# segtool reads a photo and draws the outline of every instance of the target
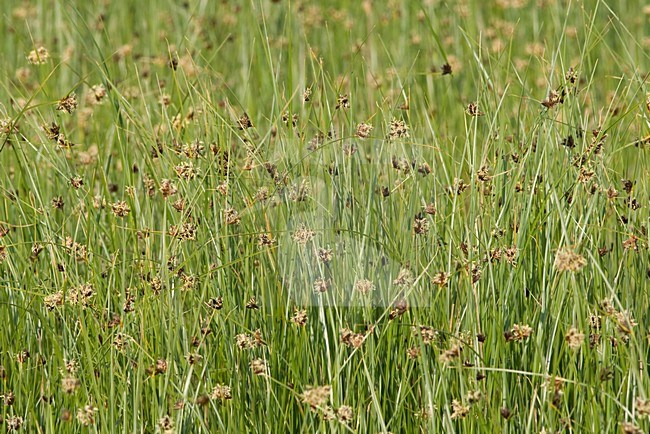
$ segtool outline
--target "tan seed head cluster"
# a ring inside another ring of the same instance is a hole
[[[581,270],[585,266],[587,262],[585,258],[581,255],[568,248],[564,248],[557,251],[555,259],[554,266],[560,272],[564,271],[577,272]]]

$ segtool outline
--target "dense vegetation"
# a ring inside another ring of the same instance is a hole
[[[480,0],[403,2],[162,0],[83,2],[56,0],[7,1],[0,24],[0,430],[31,432],[262,432],[468,432],[647,432],[650,428],[649,166],[650,160],[650,8],[639,1]]]

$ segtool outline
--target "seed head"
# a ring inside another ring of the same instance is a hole
[[[5,119],[0,119],[0,134],[8,135],[13,133],[17,133],[19,132],[17,124],[10,118],[3,118]]]
[[[291,123],[292,127],[296,128],[298,121],[298,115],[296,114],[290,115],[289,112],[284,112],[282,116],[282,121],[285,125],[289,126],[289,123]]]
[[[190,180],[195,178],[198,173],[197,169],[195,169],[192,162],[182,162],[174,167],[174,170],[179,178],[186,180]]]
[[[277,243],[276,242],[276,241],[271,234],[267,233],[262,233],[259,235],[258,246],[261,247],[265,247],[272,246]]]
[[[421,354],[421,349],[419,346],[416,346],[409,348],[406,350],[407,356],[409,359],[413,360],[418,358]]]
[[[161,293],[164,286],[162,282],[162,279],[158,276],[154,276],[149,283],[151,289],[154,295],[158,295]]]
[[[96,421],[95,414],[98,409],[91,405],[87,405],[82,408],[78,409],[77,414],[77,419],[82,425],[87,426],[94,425]]]
[[[214,298],[210,298],[206,304],[208,307],[214,310],[218,310],[222,309],[223,305],[223,300],[221,296]]]
[[[259,358],[251,361],[250,366],[252,371],[254,375],[266,375],[268,367],[266,361],[263,359],[259,359]]]
[[[240,333],[242,334],[237,334],[235,337],[235,342],[238,347],[242,350],[252,349],[256,346],[255,341],[252,336],[246,333]]]
[[[630,237],[623,241],[623,247],[625,251],[629,250],[636,251],[638,250],[638,246],[637,242],[638,238],[636,235],[632,234]]]
[[[418,173],[422,174],[424,176],[429,174],[433,171],[432,170],[430,166],[427,162],[422,162],[424,163],[419,164],[417,169]]]
[[[429,220],[420,213],[414,217],[413,226],[414,231],[416,235],[422,235],[426,234],[429,230]]]
[[[449,363],[456,359],[460,357],[462,350],[462,346],[455,342],[449,349],[440,354],[439,359],[441,363]]]
[[[402,268],[399,272],[397,277],[393,281],[393,285],[404,287],[407,287],[412,285],[414,281],[411,270],[407,268]]]
[[[9,389],[4,395],[0,395],[0,398],[2,398],[2,401],[5,406],[11,406],[14,404],[15,400],[15,395],[13,391]]]
[[[5,422],[7,429],[8,432],[15,432],[19,431],[22,427],[24,423],[24,419],[22,417],[18,416],[7,416]],[[1,417],[0,420],[1,422]]]
[[[64,393],[68,394],[72,394],[77,390],[80,385],[80,381],[76,378],[73,376],[67,376],[62,379],[62,382],[61,387]]]
[[[332,249],[330,248],[318,248],[316,252],[317,257],[319,261],[325,264],[330,263],[333,257]]]
[[[59,111],[63,111],[70,114],[77,109],[78,103],[76,94],[73,92],[68,95],[60,100],[59,101],[56,109]]]
[[[96,84],[98,85],[93,85],[89,91],[86,95],[86,102],[90,105],[95,105],[102,104],[107,94],[105,87],[101,84]]]
[[[364,295],[365,295],[374,290],[375,288],[374,284],[369,280],[367,279],[360,279],[355,282],[354,286],[354,290],[359,292]]]
[[[622,335],[627,336],[631,335],[634,327],[637,325],[637,322],[632,318],[631,313],[627,310],[615,313],[615,318],[617,325],[617,329]]]
[[[513,246],[503,249],[503,256],[508,263],[514,267],[516,267],[516,258],[518,250],[517,246]]]
[[[524,325],[514,324],[512,330],[504,332],[504,337],[506,338],[506,342],[514,341],[519,342],[530,337],[532,333],[532,329],[529,325]]]
[[[452,411],[451,418],[452,420],[465,418],[469,413],[470,409],[469,406],[464,405],[458,400],[453,400],[452,403]]]
[[[168,232],[171,237],[177,238],[184,241],[189,240],[196,240],[196,235],[197,229],[196,225],[191,222],[184,222],[180,225],[174,225],[170,226]]]
[[[471,102],[466,109],[466,114],[473,117],[479,116],[483,116],[485,114],[480,111],[480,110],[477,102]]]
[[[172,434],[175,432],[174,429],[174,422],[172,418],[168,415],[166,415],[159,419],[158,424],[159,429],[162,434]]]
[[[650,414],[650,400],[645,400],[640,397],[637,397],[635,403],[635,407],[637,412],[639,416],[649,416]]]
[[[8,255],[8,251],[5,245],[0,245],[0,264],[1,264],[7,259]]]
[[[338,420],[345,423],[349,422],[353,420],[354,414],[352,407],[345,405],[343,405],[336,410],[336,416]]]
[[[347,328],[340,329],[340,339],[343,344],[349,347],[356,348],[362,347],[361,346],[365,340],[366,336],[362,333],[355,333],[351,330]]]
[[[577,71],[572,67],[570,67],[568,71],[567,71],[565,75],[565,79],[572,85],[574,85],[577,83],[578,75]]]
[[[127,216],[130,212],[131,210],[127,203],[124,201],[118,201],[112,204],[111,203],[112,212],[118,217],[123,217]]]
[[[51,203],[53,209],[61,209],[63,208],[65,203],[62,196],[57,196],[53,198]]]
[[[339,95],[335,109],[341,109],[339,108],[347,109],[351,106],[350,105],[349,99],[347,94],[343,95]]]
[[[155,364],[154,371],[157,374],[162,374],[166,372],[168,368],[168,364],[166,360],[164,359],[158,359]]]
[[[131,341],[131,337],[125,334],[121,333],[117,332],[119,333],[116,333],[112,342],[112,344],[115,348],[117,351],[122,352],[130,342]]]
[[[328,279],[320,278],[319,278],[314,281],[313,287],[314,293],[322,293],[327,292],[330,286],[330,282]]]
[[[236,225],[240,223],[241,219],[239,215],[238,211],[231,207],[229,207],[224,210],[224,215],[226,223],[226,224],[231,225]]]
[[[389,125],[389,131],[388,136],[389,140],[395,140],[401,138],[406,138],[410,137],[409,130],[408,126],[406,124],[403,120],[393,119]]]
[[[624,434],[644,434],[644,431],[636,425],[630,422],[623,422],[621,425],[621,429],[623,433]]]
[[[469,392],[466,397],[467,402],[471,405],[472,405],[478,402],[482,399],[483,395],[481,391],[479,390],[475,390],[470,392]]]
[[[489,167],[485,166],[482,166],[480,170],[477,173],[477,179],[482,182],[489,182],[491,179],[490,171]]]
[[[434,203],[428,203],[424,208],[424,212],[429,215],[435,215],[436,213],[436,207]]]
[[[62,291],[57,291],[59,292],[44,297],[44,304],[47,310],[50,311],[54,310],[55,308],[64,304],[64,297]]]
[[[561,93],[555,90],[551,90],[548,95],[541,103],[545,107],[549,109],[555,107],[555,106],[564,102],[565,91],[563,89]]]
[[[301,245],[305,245],[314,238],[315,232],[307,227],[303,224],[304,225],[299,226],[296,231],[292,234],[292,238],[293,238],[295,242]]]
[[[558,251],[555,258],[554,267],[560,272],[564,271],[577,272],[581,270],[587,263],[585,258],[581,255],[568,248],[563,248]]]
[[[203,358],[201,355],[195,352],[191,352],[193,353],[188,353],[185,357],[189,365],[194,365],[200,362]]]
[[[392,320],[401,316],[405,313],[406,313],[409,307],[407,302],[404,298],[398,300],[394,303],[393,308],[389,314],[389,319]]]
[[[248,309],[256,310],[259,309],[259,305],[258,305],[255,297],[251,297],[247,302],[245,306]]]
[[[365,123],[358,123],[357,126],[355,136],[360,139],[365,139],[369,138],[371,133],[373,129],[373,126],[369,124]]]
[[[290,320],[292,323],[298,326],[303,327],[305,326],[308,320],[307,310],[302,310],[295,308],[294,313]]]
[[[441,271],[437,273],[436,273],[432,279],[432,283],[440,287],[446,286],[448,282],[450,276],[449,273],[443,272],[445,271]]]
[[[30,51],[27,57],[27,59],[30,64],[39,65],[47,63],[50,57],[48,50],[44,46],[40,46],[35,49]]]
[[[423,344],[428,345],[434,342],[437,335],[437,332],[432,327],[426,326],[413,326],[411,329],[413,334],[416,336],[420,336]]]
[[[75,189],[77,189],[81,188],[84,184],[83,179],[79,176],[75,176],[71,178],[70,181],[71,186]]]
[[[454,178],[453,184],[450,186],[448,186],[448,190],[449,194],[454,194],[459,195],[463,193],[469,186],[462,178]]]
[[[20,364],[26,363],[30,358],[31,356],[30,352],[26,349],[19,351],[16,354],[16,361]]]
[[[241,117],[237,120],[239,130],[243,130],[254,127],[251,120],[247,113],[243,113]]]
[[[222,401],[228,400],[232,399],[231,388],[230,386],[222,384],[218,384],[214,386],[214,387],[210,396],[212,399],[216,399]]]
[[[303,93],[303,101],[305,102],[309,102],[312,94],[312,90],[311,87],[307,87]]]
[[[295,202],[299,202],[306,201],[309,197],[310,192],[311,194],[311,187],[310,183],[307,179],[303,179],[299,184],[295,184],[291,186],[288,193],[288,197],[291,201]]]
[[[307,387],[302,394],[302,398],[303,402],[309,405],[312,410],[324,407],[328,403],[330,396],[331,390],[331,386],[325,385],[326,386],[311,387]]]
[[[187,274],[183,272],[180,274],[180,278],[182,282],[181,291],[185,292],[194,290],[198,285],[199,281],[197,277],[191,274]]]
[[[175,186],[171,180],[167,179],[162,179],[159,190],[165,199],[177,193],[178,191],[177,187]]]
[[[578,350],[581,346],[586,336],[582,333],[575,327],[571,327],[565,336],[565,340],[570,349],[574,350]]]
[[[182,151],[183,155],[190,159],[195,159],[204,154],[205,148],[203,142],[197,139],[193,141],[182,146]]]

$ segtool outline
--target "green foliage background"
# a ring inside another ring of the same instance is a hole
[[[162,432],[161,418],[171,417],[174,432],[617,432],[648,432],[650,302],[648,261],[650,109],[650,10],[640,2],[534,0],[385,2],[247,1],[6,1],[0,20],[0,120],[0,418],[3,429],[20,419],[24,432]],[[303,401],[309,386],[332,386],[319,409]],[[580,270],[573,272],[558,258],[565,250],[576,253]],[[57,109],[60,100],[75,93],[79,106],[70,114]],[[302,224],[316,236],[303,247],[292,238]],[[42,46],[50,55],[43,65],[29,64],[30,52]],[[365,296],[352,288],[360,278],[372,281],[376,290]],[[391,138],[390,124],[403,119],[409,137]],[[72,146],[60,146],[46,132],[54,123]],[[230,386],[233,399],[217,400],[212,389],[219,384]],[[364,338],[359,348],[346,345],[345,328]],[[317,277],[329,281],[328,293],[311,294]],[[401,287],[394,282],[401,270],[409,270],[414,281]],[[159,190],[168,178],[179,191],[166,199]],[[87,406],[96,410],[87,428],[77,416]],[[191,164],[197,173],[191,180],[178,176],[182,164]],[[355,135],[361,122],[374,126],[367,140]],[[332,262],[318,262],[316,249],[332,249]],[[251,372],[253,360],[266,361],[266,376]],[[186,240],[172,234],[184,225],[197,231]],[[309,317],[304,327],[291,321],[297,308]],[[414,218],[427,220],[427,232],[415,234]],[[253,348],[241,349],[235,340],[246,333]],[[240,129],[238,120],[246,112],[254,128]],[[129,209],[123,218],[112,211],[122,200]],[[269,234],[276,243],[260,247],[260,234]],[[77,291],[89,284],[93,294],[85,301]],[[93,99],[97,84],[107,91],[100,101]],[[532,329],[529,338],[515,334],[525,324]],[[468,105],[476,104],[481,116],[468,115]],[[401,299],[410,307],[395,318]],[[562,101],[548,102],[553,90]],[[224,307],[212,308],[220,296]]]

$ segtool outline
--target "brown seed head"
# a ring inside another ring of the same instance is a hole
[[[70,114],[77,109],[78,103],[77,98],[74,92],[68,95],[60,100],[59,101],[56,108],[59,111],[63,111]]]
[[[252,121],[251,120],[247,113],[243,113],[241,117],[239,118],[237,122],[239,130],[243,130],[248,129],[253,127]]]
[[[252,371],[254,375],[266,375],[268,369],[266,361],[262,359],[255,359],[251,361],[250,366]]]
[[[95,414],[97,411],[99,409],[91,405],[87,405],[82,408],[78,409],[77,414],[77,419],[82,425],[87,426],[94,425],[96,421],[96,416]]]
[[[452,404],[452,411],[451,418],[452,420],[465,418],[469,413],[470,409],[469,406],[464,405],[458,400],[453,399]]]
[[[216,399],[222,401],[228,400],[232,399],[231,387],[227,385],[222,384],[218,384],[214,386],[214,387],[210,396],[212,399]]]
[[[326,386],[311,387],[307,387],[302,394],[302,401],[307,404],[313,409],[320,408],[324,407],[328,402],[330,397],[331,390],[331,386],[325,385]]]
[[[434,275],[431,282],[440,287],[446,286],[448,282],[450,275],[450,274],[443,271],[440,271]]]
[[[345,405],[343,405],[336,410],[336,416],[338,420],[344,423],[345,423],[349,422],[353,420],[354,414],[352,407]]]
[[[389,140],[394,140],[402,138],[406,138],[410,137],[409,130],[408,126],[406,124],[403,120],[393,119],[389,125],[389,131],[388,136]]]
[[[473,117],[481,116],[485,115],[480,110],[477,102],[470,102],[466,109],[466,114]]]
[[[124,201],[118,201],[112,204],[111,203],[112,212],[118,217],[123,217],[127,216],[130,212],[131,210],[127,203]]]
[[[27,59],[30,64],[39,65],[47,63],[50,57],[48,50],[44,46],[40,46],[35,49],[30,51],[27,57]]]
[[[296,308],[295,310],[294,308],[294,314],[291,318],[290,321],[294,324],[301,327],[305,326],[308,320],[307,310],[301,310]]]
[[[340,329],[340,339],[343,344],[349,347],[356,348],[362,347],[361,346],[365,340],[366,336],[362,333],[355,333],[351,330],[347,328]]]
[[[335,109],[341,109],[339,108],[347,109],[351,106],[350,105],[349,99],[347,94],[343,95],[339,95]]]
[[[364,279],[360,279],[355,282],[354,286],[354,290],[364,295],[365,295],[374,290],[375,289],[374,285],[370,280]]]
[[[554,266],[560,272],[564,271],[577,272],[581,270],[585,266],[587,262],[585,258],[581,255],[568,248],[564,248],[557,251],[555,259]]]
[[[565,340],[570,349],[574,350],[578,350],[581,346],[586,336],[582,333],[575,327],[571,327],[565,336]]]
[[[373,126],[369,124],[365,123],[360,123],[358,124],[357,124],[355,136],[360,139],[365,139],[369,138],[371,133],[373,129]]]

